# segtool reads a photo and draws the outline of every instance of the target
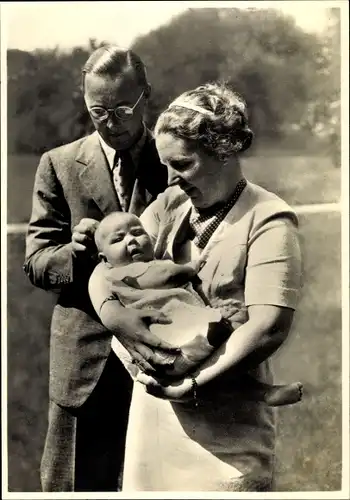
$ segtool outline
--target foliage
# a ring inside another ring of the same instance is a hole
[[[251,114],[252,125],[257,137],[263,141],[279,138],[292,124],[306,122],[304,110],[314,106],[316,94],[318,103],[328,89],[322,87],[314,77],[320,64],[315,54],[321,54],[319,37],[304,32],[296,26],[294,20],[273,9],[245,9],[195,8],[186,11],[163,26],[135,40],[132,48],[144,59],[153,89],[147,119],[148,124],[152,127],[160,111],[166,107],[170,100],[183,91],[208,81],[219,79],[227,81],[247,99]],[[36,50],[30,53],[16,50],[8,50],[8,117],[9,123],[8,146],[10,152],[38,153],[83,136],[92,129],[84,104],[80,89],[81,77],[80,71],[90,53],[97,47],[104,44],[91,39],[86,47],[77,47],[64,52],[57,48],[48,50]],[[330,72],[333,60],[324,55],[323,68]],[[334,31],[340,31],[336,25]]]
[[[272,9],[217,9],[207,8],[190,10],[179,16],[166,25],[135,41],[134,48],[146,62],[151,82],[155,82],[153,98],[150,104],[149,122],[153,124],[159,112],[178,94],[207,81],[217,79],[229,82],[238,92],[242,93],[250,108],[253,127],[257,136],[263,138],[272,137],[281,132],[284,124],[298,119],[309,97],[309,91],[312,80],[312,68],[313,54],[317,40],[313,35],[307,34],[295,26],[294,20]],[[171,58],[168,54],[171,46]]]
[[[316,71],[313,78],[313,84],[311,88],[311,94],[300,123],[297,125],[300,129],[313,134],[322,138],[327,145],[329,153],[335,166],[340,166],[340,153],[341,149],[340,142],[341,96],[341,87],[340,83],[341,75],[340,23],[340,10],[335,8],[330,8],[328,11],[328,24],[326,32],[319,37],[319,43],[316,61]]]
[[[8,54],[8,139],[9,152],[17,151],[25,153],[40,153],[46,150],[81,137],[88,130],[90,123],[84,104],[80,89],[81,77],[81,69],[96,43],[91,39],[89,49],[77,47],[66,53],[56,49],[38,49],[32,53],[15,50],[10,50]]]

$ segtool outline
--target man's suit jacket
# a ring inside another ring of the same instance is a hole
[[[97,132],[74,142],[49,151],[42,156],[35,178],[32,213],[27,234],[24,270],[34,285],[58,293],[58,301],[54,308],[51,326],[50,359],[50,396],[53,401],[65,407],[78,408],[83,404],[97,383],[110,352],[112,335],[99,322],[93,310],[88,294],[88,280],[95,264],[91,258],[75,258],[72,253],[71,239],[73,227],[83,218],[101,219],[108,214],[121,209],[114,187],[110,170],[100,144]],[[166,187],[167,175],[165,167],[161,165],[152,135],[148,133],[146,141],[140,155],[129,211],[139,216],[148,204]]]

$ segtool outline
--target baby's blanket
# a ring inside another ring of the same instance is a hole
[[[148,308],[155,309],[162,312],[173,321],[169,324],[152,324],[150,328],[152,332],[160,338],[173,344],[181,346],[182,354],[178,359],[173,375],[180,375],[198,362],[204,359],[214,350],[214,346],[210,344],[208,335],[213,331],[213,324],[218,325],[222,319],[220,311],[206,306],[199,294],[193,288],[191,280],[195,275],[192,267],[175,264],[171,261],[154,261],[147,263],[135,263],[119,268],[111,268],[106,271],[106,275],[111,293],[126,307],[138,308],[144,310]],[[129,359],[127,369],[135,371],[135,367],[129,366],[130,358],[128,354],[115,338],[112,345],[117,354],[124,363]]]

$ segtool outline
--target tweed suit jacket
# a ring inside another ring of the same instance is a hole
[[[32,211],[27,234],[24,270],[34,285],[58,294],[58,299],[53,311],[51,326],[50,355],[50,398],[59,405],[76,409],[83,404],[97,383],[111,350],[112,334],[103,327],[94,313],[88,294],[88,280],[96,263],[89,257],[74,257],[71,243],[72,229],[83,218],[101,219],[113,211],[121,210],[113,183],[110,170],[100,144],[96,131],[91,135],[43,154],[35,176]],[[148,133],[139,160],[129,211],[139,216],[148,204],[154,200],[166,187],[167,179],[166,169],[160,162],[153,137]]]

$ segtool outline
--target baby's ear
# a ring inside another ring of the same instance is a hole
[[[104,253],[103,252],[99,252],[98,254],[98,258],[100,262],[107,262],[107,259]]]

